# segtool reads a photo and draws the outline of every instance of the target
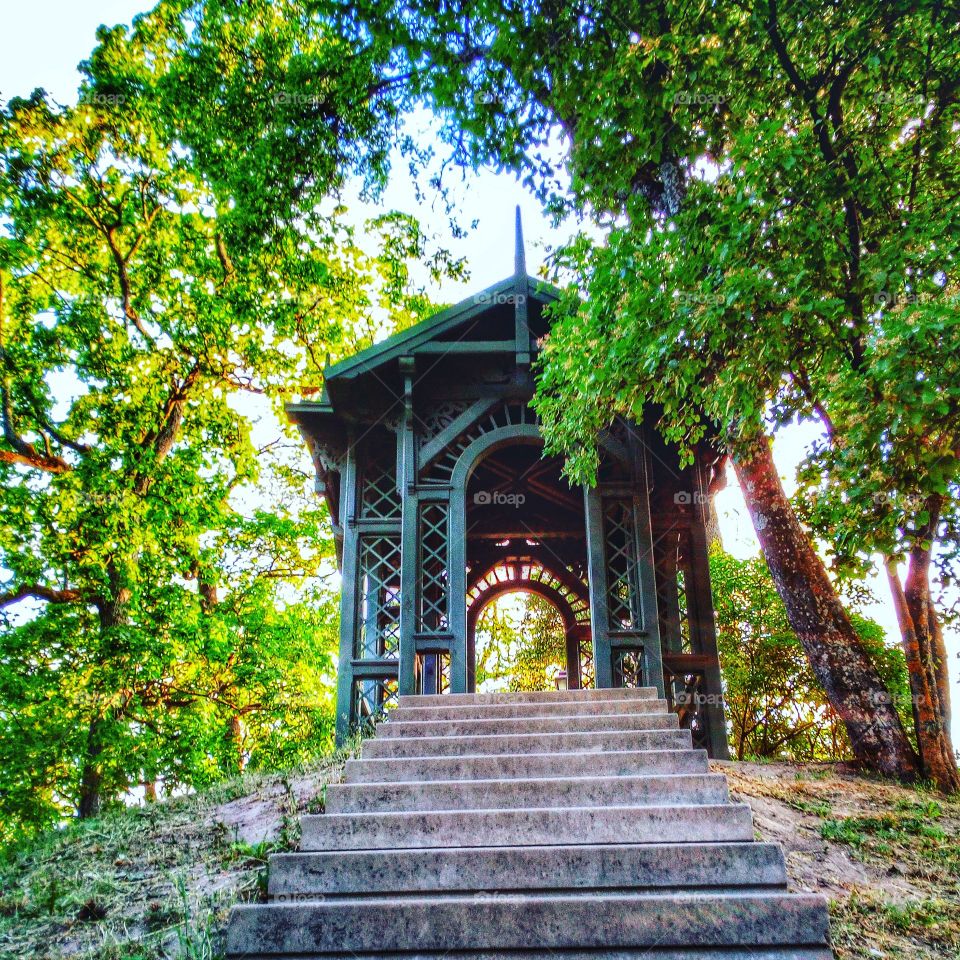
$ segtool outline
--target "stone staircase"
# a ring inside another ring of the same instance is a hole
[[[269,957],[434,960],[520,958],[635,960],[828,960],[827,904],[819,895],[787,893],[783,855],[778,845],[754,842],[750,807],[730,802],[725,776],[709,773],[705,752],[691,749],[690,737],[653,689],[405,697],[346,769],[345,783],[327,788],[325,814],[304,817],[300,851],[270,857],[269,903],[235,908],[228,931],[228,956],[250,960]]]

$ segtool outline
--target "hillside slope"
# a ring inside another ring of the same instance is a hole
[[[345,757],[335,757],[307,769],[280,775],[242,778],[194,796],[125,811],[48,835],[3,868],[0,904],[0,958],[73,958],[85,960],[150,960],[179,954],[197,960],[213,960],[220,955],[225,921],[233,902],[262,896],[267,854],[296,844],[298,814],[322,810],[324,785],[339,779]],[[782,842],[795,888],[821,891],[831,898],[836,954],[843,960],[880,957],[955,960],[960,954],[960,802],[860,776],[835,765],[722,763],[713,766],[728,775],[733,791],[753,808],[758,838]]]

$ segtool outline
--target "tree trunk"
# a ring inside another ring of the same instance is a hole
[[[709,470],[709,474],[707,482],[707,493],[708,499],[705,533],[708,549],[715,544],[722,549],[722,536],[715,501],[715,495],[727,487],[726,467],[729,459],[726,453],[715,457],[712,461],[708,460],[705,464]]]
[[[913,713],[921,767],[924,776],[934,781],[939,789],[947,793],[960,792],[960,776],[950,734],[950,709],[948,684],[944,682],[947,656],[939,622],[930,592],[929,577],[931,557],[930,548],[922,541],[915,544],[909,555],[906,583],[902,585],[895,565],[890,561],[887,566],[888,578],[894,598],[909,675]],[[936,525],[939,519],[939,504],[927,504],[931,524]]]
[[[104,741],[108,720],[115,721],[116,717],[107,712],[94,715],[89,722],[87,741],[81,772],[80,787],[77,806],[79,818],[97,817],[101,809],[103,784],[102,757],[104,750]],[[101,642],[101,656],[106,660],[109,656],[114,641],[111,633],[126,622],[127,609],[131,596],[130,590],[122,585],[119,575],[111,562],[108,571],[114,596],[97,601]]]
[[[77,807],[78,818],[85,819],[97,817],[100,812],[102,800],[102,775],[98,761],[103,749],[100,736],[102,721],[98,716],[89,722],[84,762],[82,769]]]
[[[236,760],[236,769],[238,773],[242,773],[244,769],[244,759],[243,742],[244,738],[243,729],[243,725],[239,714],[233,714],[230,719],[227,733],[228,741],[235,752]]]
[[[769,568],[791,624],[830,703],[845,725],[856,760],[866,767],[887,776],[913,780],[918,772],[917,759],[885,684],[862,645],[820,559],[796,517],[779,479],[769,438],[761,434],[746,453],[734,458],[737,475]]]

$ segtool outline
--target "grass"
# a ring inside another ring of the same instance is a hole
[[[300,770],[270,775],[246,775],[194,795],[112,813],[95,820],[72,822],[61,830],[49,831],[0,863],[0,959],[50,960],[68,955],[77,960],[158,960],[174,955],[190,960],[215,960],[222,955],[222,934],[230,907],[241,901],[262,899],[266,890],[266,860],[271,852],[293,847],[299,838],[299,816],[312,806],[328,782],[338,781],[346,755],[337,755]]]
[[[938,898],[929,898],[893,903],[874,893],[855,890],[848,899],[831,901],[831,932],[836,955],[844,960],[867,958],[887,958],[897,960],[908,957],[912,960],[936,960],[960,957],[960,921],[957,901]]]
[[[0,865],[0,960],[71,958],[78,960],[221,960],[226,919],[234,903],[264,898],[268,855],[297,844],[301,814],[323,812],[327,784],[340,780],[345,753],[300,770],[278,774],[245,776],[192,796],[122,811],[45,834]],[[722,764],[735,792],[756,806],[760,839],[784,839],[793,886],[822,891],[831,899],[832,936],[837,959],[960,960],[960,800],[824,766]],[[764,836],[762,823],[775,823],[780,835]]]

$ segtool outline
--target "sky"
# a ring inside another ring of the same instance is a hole
[[[125,22],[149,8],[148,0],[19,0],[0,0],[0,101],[43,87],[59,103],[73,102],[79,77],[75,67],[93,50],[98,25]],[[488,172],[472,176],[453,189],[461,207],[461,222],[468,226],[475,219],[478,225],[463,242],[448,244],[456,255],[466,257],[471,278],[462,284],[448,283],[429,291],[438,302],[455,302],[511,274],[513,266],[513,226],[515,205],[521,206],[526,241],[528,273],[536,274],[548,247],[562,240],[550,227],[537,202],[513,178]],[[716,497],[724,546],[740,558],[758,553],[759,547],[743,500],[731,471],[727,488]],[[793,473],[807,446],[818,434],[813,426],[805,425],[784,430],[775,441],[775,457],[789,494],[795,487]],[[891,641],[899,638],[885,579],[875,575],[868,583],[878,601],[862,612],[882,623]],[[960,743],[960,636],[955,630],[947,635],[954,707],[954,743]],[[399,182],[390,190],[385,202],[413,209],[411,185]],[[444,213],[439,207],[413,210],[427,224],[433,214],[441,231]]]

